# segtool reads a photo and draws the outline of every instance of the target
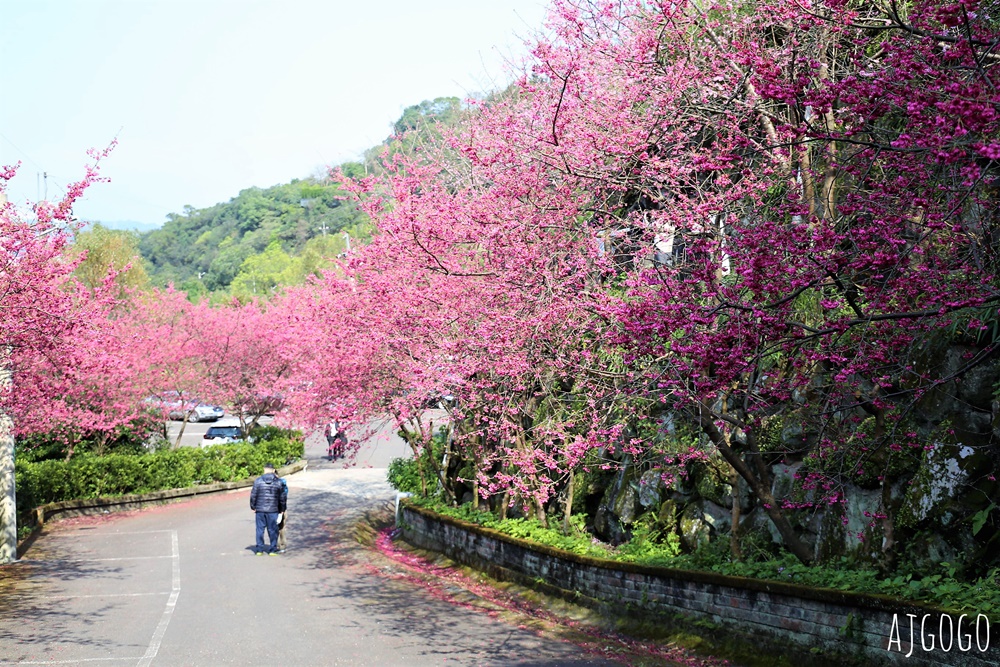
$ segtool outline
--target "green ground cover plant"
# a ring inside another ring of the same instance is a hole
[[[490,511],[473,509],[470,503],[456,507],[444,504],[436,500],[414,496],[410,502],[438,513],[492,529],[515,538],[560,549],[575,554],[624,562],[647,563],[658,560],[665,562],[680,551],[676,539],[658,542],[647,532],[635,535],[630,542],[614,547],[596,539],[585,528],[585,516],[577,513],[571,517],[569,529],[564,532],[561,528],[545,527],[537,519],[530,517],[509,518],[499,519]]]
[[[32,509],[43,504],[67,500],[150,492],[217,482],[240,480],[260,474],[264,463],[271,462],[278,465],[301,458],[304,452],[304,443],[300,433],[293,431],[278,432],[272,429],[263,438],[253,443],[242,442],[198,448],[189,447],[136,454],[117,453],[102,456],[83,454],[67,461],[54,459],[38,461],[17,460],[15,467],[19,524],[26,525]]]

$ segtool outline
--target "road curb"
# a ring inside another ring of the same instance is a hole
[[[168,504],[200,496],[251,487],[256,477],[251,477],[242,480],[227,482],[219,482],[176,489],[170,489],[141,494],[131,494],[62,501],[45,504],[34,508],[33,513],[35,524],[31,533],[20,542],[19,549],[27,548],[45,523],[55,518],[65,518],[133,510],[152,505]],[[304,458],[291,464],[278,468],[276,472],[281,476],[291,475],[306,469],[309,462]]]

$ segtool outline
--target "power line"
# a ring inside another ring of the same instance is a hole
[[[47,198],[47,185],[49,177],[47,170],[24,151],[5,135],[0,132],[0,137],[5,141],[19,153],[21,154],[25,161],[30,163],[36,167],[44,176],[46,183],[46,200]],[[62,193],[64,197],[66,193],[65,188],[52,178],[53,183]],[[36,191],[36,198],[38,194]]]
[[[4,139],[5,141],[19,153],[21,154],[26,161],[32,163],[36,168],[40,170],[45,169],[29,156],[26,152],[21,149],[12,141],[7,137],[0,132],[0,138]]]

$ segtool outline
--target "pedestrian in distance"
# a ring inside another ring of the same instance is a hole
[[[287,498],[287,488],[276,474],[274,465],[267,462],[264,466],[264,474],[255,479],[250,496],[250,509],[255,512],[256,522],[256,538],[255,551],[258,556],[268,553],[272,555],[277,555],[277,545],[278,529],[277,522],[278,514],[282,512],[285,506]],[[268,534],[269,547],[265,552],[264,535],[265,528]]]
[[[345,448],[347,441],[346,434],[340,421],[335,419],[330,421],[327,425],[324,432],[328,445],[328,452],[327,456],[330,461],[343,457]]]
[[[326,424],[324,431],[324,435],[328,445],[327,455],[328,460],[333,460],[334,445],[339,430],[339,426],[336,420],[332,420]]]

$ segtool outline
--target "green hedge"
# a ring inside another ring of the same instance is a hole
[[[85,454],[71,460],[15,461],[17,509],[20,521],[28,521],[32,508],[48,503],[68,500],[149,492],[224,481],[236,481],[261,474],[264,463],[271,462],[278,466],[304,456],[304,444],[301,437],[293,434],[251,444],[242,442],[198,448],[183,448],[136,455],[120,454],[97,456]]]

